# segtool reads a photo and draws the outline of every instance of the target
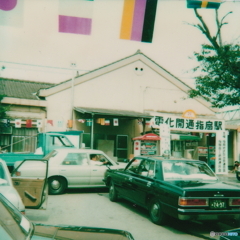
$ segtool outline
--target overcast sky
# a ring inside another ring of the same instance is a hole
[[[198,51],[202,43],[208,43],[206,37],[197,29],[186,23],[195,24],[199,22],[194,13],[193,9],[187,9],[186,4],[186,0],[159,0],[158,2],[152,43],[147,43],[120,39],[120,31],[124,0],[93,0],[93,8],[89,11],[92,16],[92,31],[91,35],[85,35],[65,33],[58,32],[59,0],[18,0],[22,3],[23,19],[19,23],[14,26],[7,26],[7,23],[1,21],[7,12],[0,10],[0,36],[1,40],[0,61],[1,77],[47,82],[52,82],[57,83],[68,79],[72,77],[71,62],[76,64],[74,72],[79,71],[80,74],[93,69],[97,68],[133,54],[139,49],[145,54],[164,68],[188,84],[192,84],[191,74],[187,73],[196,63],[190,59],[194,51]],[[225,19],[229,24],[223,27],[222,36],[223,42],[239,42],[240,38],[240,1],[228,1],[222,4],[219,9],[220,18],[230,11],[234,11]],[[206,20],[207,24],[211,27],[212,35],[216,32],[214,17],[215,10],[210,9],[202,9],[198,11]]]

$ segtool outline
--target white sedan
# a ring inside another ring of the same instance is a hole
[[[46,177],[47,169],[47,160],[36,160],[45,164],[43,170],[45,169],[45,176],[43,171],[42,174],[42,178],[37,178],[39,179],[34,178],[20,177],[14,174],[13,175],[12,179],[5,161],[0,158],[0,193],[6,198],[23,214],[25,214],[25,208],[31,208],[35,209],[39,208],[44,209],[46,208],[47,196],[47,191],[46,193],[47,185]],[[21,165],[19,171],[25,165]],[[33,161],[29,160],[29,162]]]
[[[44,159],[48,160],[48,172],[49,194],[61,194],[68,188],[78,188],[101,187],[106,187],[103,181],[104,175],[108,168],[115,168],[113,169],[125,168],[126,163],[118,163],[109,158],[103,151],[90,149],[56,149],[44,157]],[[38,163],[31,163],[33,164],[28,164],[25,168],[18,172],[18,176],[37,177],[41,177],[41,173],[39,170],[43,167]],[[15,168],[19,163],[17,161]]]

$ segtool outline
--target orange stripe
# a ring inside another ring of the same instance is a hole
[[[208,1],[202,1],[201,7],[204,8],[206,8],[207,7]]]
[[[120,36],[121,39],[126,39],[130,40],[131,38],[132,27],[133,19],[134,10],[135,4],[135,0],[124,0],[124,4],[122,20]]]

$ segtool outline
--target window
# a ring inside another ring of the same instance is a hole
[[[68,153],[66,157],[64,159],[62,164],[65,165],[88,165],[87,154],[85,153]]]
[[[12,152],[35,152],[37,141],[37,137],[21,136],[13,136],[12,139]]]

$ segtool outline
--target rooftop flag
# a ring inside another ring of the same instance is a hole
[[[21,27],[23,24],[23,11],[24,1],[22,0],[0,0],[0,25],[6,26]]]
[[[208,0],[210,1],[202,0],[203,1],[199,0],[187,0],[187,8],[204,8],[213,9],[217,9],[219,8],[222,1],[220,0]]]
[[[152,41],[154,28],[155,20],[157,5],[158,0],[124,0],[124,5],[122,19],[120,37],[120,39],[132,40],[136,41],[147,42],[151,43]]]
[[[78,34],[89,35],[91,34],[92,26],[92,20],[93,4],[93,0],[59,0],[59,32],[68,33]]]

